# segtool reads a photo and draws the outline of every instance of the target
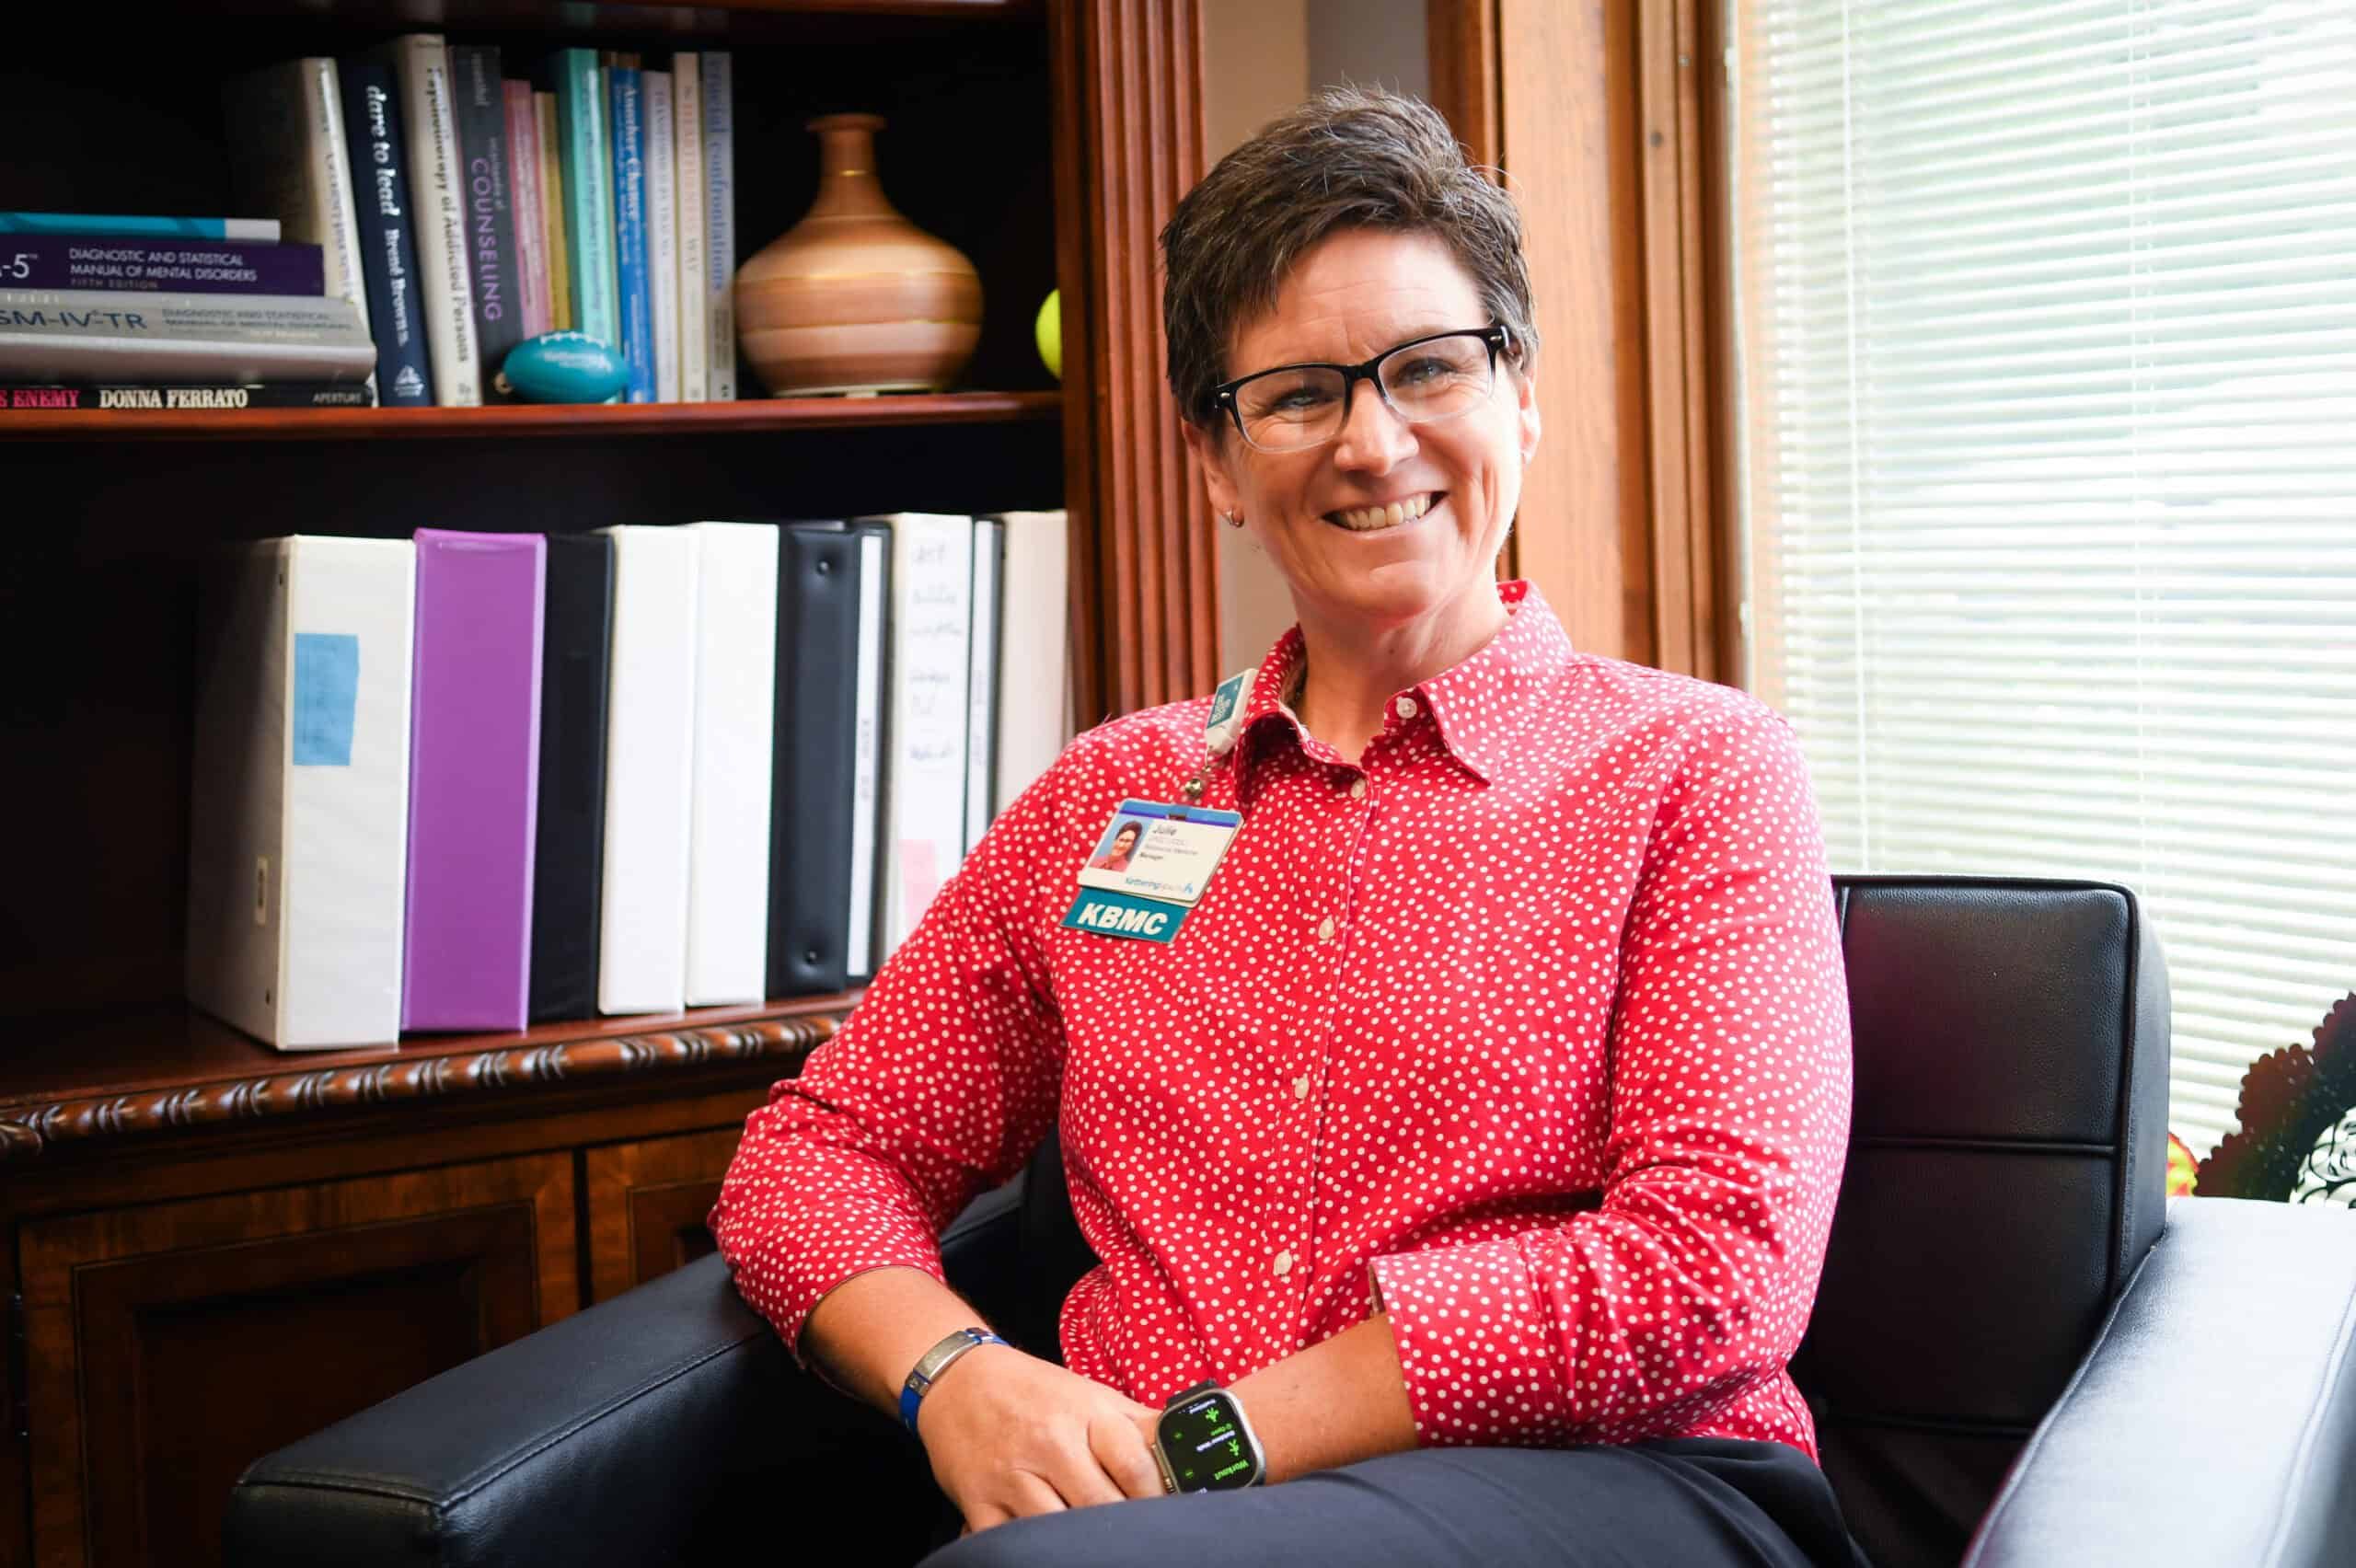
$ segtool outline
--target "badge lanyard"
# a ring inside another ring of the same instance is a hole
[[[1207,758],[1180,789],[1183,804],[1134,799],[1123,801],[1079,875],[1080,891],[1061,923],[1067,928],[1109,936],[1166,943],[1173,940],[1242,824],[1241,813],[1204,807],[1200,802],[1210,775],[1230,756],[1242,726],[1245,695],[1253,671],[1232,674],[1216,689],[1206,724]]]

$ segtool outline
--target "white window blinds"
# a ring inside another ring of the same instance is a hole
[[[2091,876],[2136,888],[2157,923],[2174,984],[2173,1126],[2200,1156],[2233,1124],[2240,1073],[2254,1055],[2305,1039],[2332,1000],[2356,987],[2356,0],[1730,0],[1731,144],[1749,684],[1791,717],[1813,767],[1835,870]]]

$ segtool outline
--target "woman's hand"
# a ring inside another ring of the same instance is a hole
[[[1146,1437],[1158,1412],[1102,1384],[1009,1346],[985,1345],[963,1355],[926,1396],[919,1410],[918,1430],[939,1483],[975,1532],[1014,1518],[1080,1506],[1160,1495],[1163,1488]]]

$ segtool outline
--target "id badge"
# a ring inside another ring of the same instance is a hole
[[[1172,940],[1242,824],[1239,813],[1131,799],[1121,803],[1078,875],[1081,890],[1061,924],[1068,928],[1159,942]]]

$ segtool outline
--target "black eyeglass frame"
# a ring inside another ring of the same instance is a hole
[[[1408,425],[1443,421],[1414,420],[1398,409],[1380,381],[1379,368],[1383,363],[1406,351],[1445,339],[1469,336],[1480,339],[1488,349],[1492,390],[1499,354],[1514,349],[1513,330],[1500,322],[1484,328],[1457,329],[1426,335],[1397,344],[1363,362],[1352,365],[1327,362],[1300,362],[1272,367],[1219,385],[1211,390],[1212,405],[1226,410],[1241,439],[1256,450],[1266,450],[1252,441],[1242,422],[1237,391],[1253,380],[1315,368],[1340,372],[1345,377],[1342,424],[1346,429],[1356,386],[1361,379],[1372,384],[1386,408]],[[1311,450],[1339,437],[1334,435],[1301,447],[1277,449],[1287,453]]]

